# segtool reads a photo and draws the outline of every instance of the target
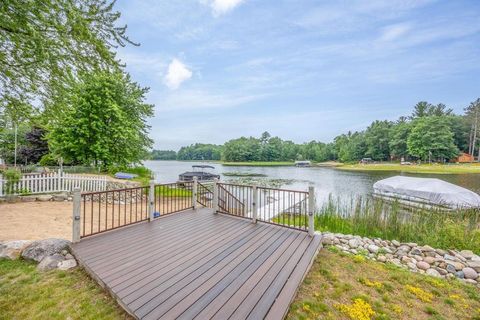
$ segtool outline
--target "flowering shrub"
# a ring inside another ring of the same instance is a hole
[[[352,305],[341,304],[337,305],[336,308],[347,315],[350,319],[355,320],[369,320],[376,314],[372,308],[369,303],[360,298],[356,298]]]

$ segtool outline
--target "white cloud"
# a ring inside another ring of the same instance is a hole
[[[172,90],[176,89],[185,81],[192,77],[192,71],[188,69],[188,67],[180,61],[178,59],[174,58],[168,67],[168,71],[165,77],[164,82],[168,88]]]
[[[385,27],[382,31],[380,38],[381,41],[393,41],[406,34],[411,30],[411,25],[407,23],[399,23],[401,24],[396,24]]]
[[[243,0],[206,0],[208,1],[203,0],[202,3],[209,5],[212,9],[214,16],[219,16],[227,13],[232,10],[243,2],[245,1]]]

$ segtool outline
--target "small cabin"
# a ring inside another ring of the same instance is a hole
[[[303,160],[305,161],[295,161],[295,166],[298,167],[310,167],[311,165],[311,161]]]
[[[451,160],[451,162],[460,163],[467,163],[474,162],[474,156],[467,153],[461,153],[458,157]]]

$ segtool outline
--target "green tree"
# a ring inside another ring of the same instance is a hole
[[[51,149],[55,154],[75,163],[101,165],[105,167],[113,165],[126,165],[138,162],[145,157],[147,150],[153,142],[147,137],[149,127],[146,123],[146,118],[153,115],[153,106],[144,102],[145,95],[148,90],[131,81],[129,76],[119,72],[111,73],[104,73],[98,72],[87,75],[74,89],[68,112],[62,118],[52,129],[48,136]]]
[[[390,138],[389,145],[391,156],[396,157],[394,158],[408,157],[408,150],[407,143],[408,137],[411,131],[411,123],[407,122],[404,118],[401,118],[396,124],[392,126],[390,134]]]
[[[459,151],[454,142],[454,135],[451,129],[448,118],[436,116],[428,116],[426,117],[418,118],[413,123],[413,127],[407,142],[408,150],[410,154],[423,160],[434,159],[443,161],[443,160],[453,158],[457,156]]]
[[[366,129],[364,137],[367,150],[365,154],[375,160],[388,160],[390,153],[389,144],[391,123],[388,121],[382,121],[376,120]]]
[[[79,73],[95,70],[115,70],[120,66],[113,50],[119,46],[124,46],[128,43],[133,44],[126,35],[126,28],[116,25],[120,16],[119,12],[112,11],[114,3],[103,0],[48,0],[44,1],[22,0],[0,1],[0,88],[0,110],[13,100],[29,101],[39,96],[49,98],[59,89],[63,89],[73,84]]]
[[[261,145],[260,140],[253,137],[245,138],[247,137],[240,137],[242,138],[234,139],[229,141],[224,144],[222,159],[226,161],[234,161],[238,162],[247,161],[261,161]]]

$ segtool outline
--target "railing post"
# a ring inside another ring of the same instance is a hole
[[[255,223],[257,222],[258,206],[258,201],[259,199],[258,194],[258,190],[256,185],[253,185],[252,188],[252,222]]]
[[[149,209],[148,207],[149,213],[149,221],[153,221],[154,217],[154,213],[155,191],[155,185],[154,180],[150,180],[149,186]]]
[[[314,220],[315,200],[315,195],[314,188],[313,186],[309,186],[308,193],[308,232],[310,236],[314,236]]]
[[[217,213],[219,210],[219,187],[218,180],[219,179],[215,178],[213,184],[213,205],[214,213]]]
[[[193,209],[196,210],[198,206],[197,199],[198,181],[197,177],[195,176],[194,175],[193,180],[192,195]]]
[[[81,225],[80,227],[81,222],[80,218],[81,208],[81,192],[80,188],[75,188],[73,194],[73,206],[72,227],[73,225],[72,234],[72,242],[75,243],[80,241],[80,231]]]

